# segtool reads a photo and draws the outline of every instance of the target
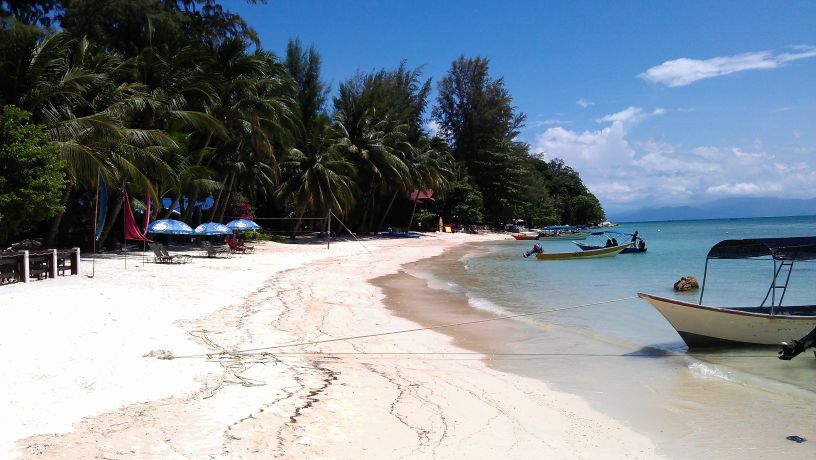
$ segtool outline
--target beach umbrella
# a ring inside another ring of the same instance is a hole
[[[178,235],[189,235],[194,233],[193,229],[188,225],[181,221],[170,219],[161,219],[153,222],[147,227],[147,233]]]
[[[231,229],[236,230],[242,231],[249,230],[257,230],[261,228],[258,224],[250,220],[246,219],[237,219],[227,223],[226,226]]]
[[[196,235],[227,235],[232,234],[232,230],[226,226],[226,225],[214,222],[208,222],[202,224],[198,226],[193,230]]]

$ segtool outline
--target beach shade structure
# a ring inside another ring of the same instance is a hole
[[[226,225],[214,222],[208,222],[197,226],[194,230],[194,235],[230,235],[233,231],[228,227]]]
[[[147,233],[174,235],[189,235],[194,234],[193,228],[181,221],[170,219],[162,219],[151,222],[147,229]]]
[[[240,231],[253,230],[257,230],[261,228],[258,224],[250,220],[246,219],[237,219],[227,223],[226,226],[231,229]]]

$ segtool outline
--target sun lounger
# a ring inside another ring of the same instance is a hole
[[[245,245],[243,241],[237,239],[231,238],[233,239],[227,239],[227,244],[230,250],[234,253],[249,253],[254,252],[254,246]]]
[[[154,263],[186,263],[191,260],[191,256],[187,255],[170,255],[166,248],[159,243],[149,243],[150,248],[154,253]]]
[[[154,255],[154,263],[173,263],[174,261],[172,257],[168,255],[163,254],[157,243],[149,243],[149,248],[153,251]]]
[[[19,262],[16,256],[12,257],[5,257],[7,258],[0,257],[0,284],[15,282],[20,278],[18,272],[19,268],[18,266]]]
[[[228,257],[232,257],[232,253],[230,249],[225,247],[217,247],[208,241],[201,241],[201,246],[205,251],[207,257],[212,258],[216,258],[220,253]]]
[[[160,244],[158,246],[163,256],[172,258],[175,263],[186,263],[191,261],[192,257],[186,254],[180,255],[171,255],[168,251],[164,245]]]

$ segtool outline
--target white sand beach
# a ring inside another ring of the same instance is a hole
[[[98,257],[93,278],[91,260],[83,259],[83,275],[0,287],[0,375],[2,424],[0,450],[8,458],[657,458],[653,443],[619,421],[597,411],[576,396],[552,391],[543,382],[490,369],[480,358],[448,359],[445,355],[410,355],[406,353],[462,353],[450,337],[430,330],[283,348],[269,347],[417,328],[421,326],[393,314],[383,304],[382,291],[366,281],[399,271],[402,264],[433,256],[463,243],[507,236],[454,234],[411,239],[352,241],[326,245],[259,243],[257,253],[217,259],[195,257],[186,265],[155,264],[131,253],[126,268],[120,255]],[[176,359],[158,359],[170,352]],[[235,355],[236,350],[256,350]]]

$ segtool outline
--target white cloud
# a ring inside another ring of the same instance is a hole
[[[638,107],[634,107],[630,106],[630,107],[616,113],[610,114],[603,117],[595,121],[600,122],[621,122],[636,121],[642,112],[642,109]]]
[[[786,63],[802,59],[816,57],[816,47],[803,45],[797,45],[793,52],[776,54],[770,51],[762,51],[743,53],[737,55],[716,57],[702,60],[687,58],[682,58],[671,60],[650,68],[637,76],[652,83],[673,87],[685,86],[699,80],[721,76],[748,70],[772,69],[784,66]]]
[[[552,119],[547,119],[545,120],[536,120],[528,123],[528,128],[537,128],[545,126],[563,125],[568,123],[562,120]]]
[[[607,115],[597,120],[598,123],[610,122],[614,123],[615,122],[629,123],[631,124],[639,122],[651,116],[662,115],[666,113],[665,109],[659,108],[654,109],[651,113],[644,113],[642,108],[631,106],[619,112]]]
[[[439,123],[434,120],[431,120],[426,123],[426,128],[429,132],[431,136],[436,136],[440,135],[440,129],[441,127]]]
[[[582,107],[582,108],[586,108],[592,105],[594,105],[594,102],[588,101],[584,99],[580,99],[575,103],[578,105]]]
[[[705,191],[706,194],[721,195],[758,195],[763,190],[760,186],[754,183],[750,183],[740,182],[741,183],[728,184],[724,184],[708,187]]]
[[[607,211],[616,212],[646,207],[692,205],[698,202],[727,196],[744,195],[797,197],[807,198],[816,196],[816,154],[810,150],[804,153],[791,152],[790,158],[796,157],[795,161],[785,161],[786,156],[769,152],[758,139],[749,146],[683,146],[652,139],[638,140],[630,139],[630,132],[637,124],[666,113],[663,109],[644,110],[638,107],[630,107],[594,120],[605,125],[599,129],[579,131],[560,126],[551,127],[539,134],[531,144],[543,159],[560,158],[577,171],[586,185],[601,201]]]

